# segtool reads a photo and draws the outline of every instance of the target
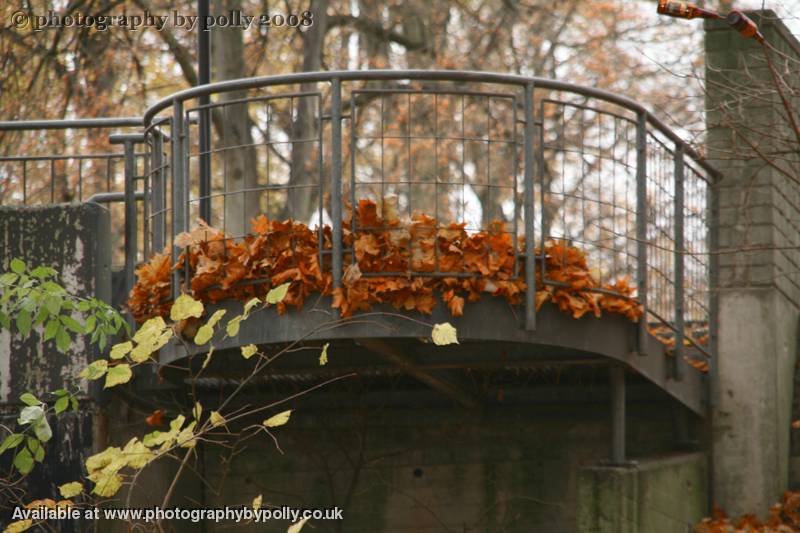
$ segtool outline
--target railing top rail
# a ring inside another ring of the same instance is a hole
[[[721,177],[720,173],[676,133],[641,104],[630,98],[601,89],[546,78],[478,71],[430,70],[414,69],[410,70],[357,70],[304,72],[281,75],[243,78],[202,85],[179,91],[159,101],[147,109],[144,115],[144,126],[148,128],[155,115],[171,106],[174,102],[217,93],[291,84],[325,82],[337,79],[341,81],[386,81],[409,80],[489,83],[522,86],[530,84],[545,89],[569,92],[613,103],[645,116],[648,123],[674,142],[682,146],[686,154],[692,158],[715,179]]]
[[[23,120],[19,121],[0,121],[0,131],[21,131],[44,130],[73,129],[107,128],[124,127],[141,127],[144,120],[140,117],[114,117],[112,118],[72,119]]]

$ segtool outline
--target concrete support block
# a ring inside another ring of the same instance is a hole
[[[604,466],[582,468],[578,475],[578,510],[577,520],[579,533],[637,533],[639,521],[637,499],[638,494],[637,473],[636,467]]]
[[[707,459],[703,453],[692,453],[642,461],[628,466],[590,466],[582,468],[578,475],[577,504],[577,532],[582,533],[686,533],[707,514],[708,491],[707,478]]]

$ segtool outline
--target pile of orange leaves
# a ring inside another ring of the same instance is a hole
[[[311,294],[333,295],[333,305],[346,317],[380,303],[388,303],[397,309],[431,314],[440,297],[454,317],[462,315],[465,303],[477,301],[485,293],[504,298],[511,304],[521,304],[526,290],[522,253],[515,259],[513,238],[501,222],[492,222],[487,231],[467,233],[464,223],[453,223],[440,228],[432,217],[418,213],[404,220],[388,211],[381,216],[374,201],[360,200],[356,210],[356,232],[351,231],[352,211],[348,206],[343,225],[343,245],[346,250],[341,288],[333,289],[331,264],[332,230],[325,225],[320,233],[298,222],[269,220],[263,215],[252,220],[252,234],[235,241],[201,221],[194,230],[176,236],[176,245],[185,249],[173,266],[167,253],[155,255],[137,270],[138,279],[129,299],[130,308],[138,323],[156,315],[167,316],[170,306],[170,275],[175,270],[184,273],[188,264],[191,290],[195,298],[212,303],[227,299],[247,300],[263,296],[270,287],[291,282],[288,294],[277,308],[282,314],[288,305],[300,309]],[[559,284],[543,284],[539,267],[536,273],[536,305],[538,310],[548,300],[575,318],[590,314],[598,317],[603,313],[621,314],[635,322],[642,314],[641,306],[632,298],[634,290],[626,279],[602,286],[591,274],[584,252],[563,242],[548,241],[545,246],[547,278]],[[468,276],[432,277],[434,271],[464,274]],[[598,288],[612,290],[621,296],[592,291]],[[410,277],[408,271],[422,274]]]
[[[794,491],[785,492],[780,502],[775,504],[770,508],[768,517],[764,522],[760,521],[753,515],[745,515],[737,519],[728,518],[723,511],[718,508],[714,508],[712,517],[703,519],[694,529],[694,533],[793,533],[800,532],[800,492]]]

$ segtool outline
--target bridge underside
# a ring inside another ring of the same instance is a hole
[[[706,415],[705,375],[679,361],[681,380],[674,379],[674,360],[664,345],[651,336],[639,350],[637,325],[620,316],[572,318],[547,303],[538,313],[536,331],[524,330],[524,312],[497,298],[488,297],[464,307],[464,316],[453,318],[440,303],[431,316],[399,312],[387,305],[342,321],[335,317],[328,298],[310,299],[303,310],[290,309],[282,316],[273,309],[255,311],[242,323],[238,336],[222,339],[224,327],[212,341],[216,352],[198,383],[213,387],[237,383],[253,369],[254,360],[244,360],[239,354],[241,345],[256,344],[267,354],[276,354],[297,340],[302,338],[267,367],[251,385],[294,383],[308,384],[351,373],[383,379],[404,375],[463,406],[474,408],[488,402],[501,401],[506,392],[534,402],[561,401],[565,397],[593,398],[599,391],[575,386],[577,380],[606,380],[604,367],[626,368],[629,390],[660,389],[698,415]],[[169,381],[180,381],[186,372],[179,369],[190,361],[199,368],[205,357],[186,357],[186,347],[171,344],[160,351],[160,362],[172,364],[161,372]],[[430,341],[431,325],[448,321],[458,329],[459,345],[437,346]],[[209,312],[224,307],[232,317],[242,312],[242,305],[236,302],[225,302],[206,308]],[[321,347],[329,341],[328,362],[323,367],[319,361]],[[507,386],[486,388],[479,383],[488,377]],[[208,350],[187,342],[191,355],[201,355]]]

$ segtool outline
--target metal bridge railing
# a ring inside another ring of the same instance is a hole
[[[468,232],[484,230],[496,219],[513,240],[518,275],[551,283],[543,256],[536,257],[535,249],[549,239],[563,239],[583,249],[598,281],[610,284],[628,276],[650,318],[641,322],[642,343],[649,324],[661,320],[674,331],[676,350],[681,352],[685,326],[708,327],[710,284],[708,194],[717,173],[674,133],[640,104],[609,92],[545,79],[475,72],[433,71],[341,71],[254,78],[217,83],[182,91],[154,105],[144,114],[145,139],[151,158],[151,250],[158,251],[200,218],[234,238],[248,233],[247,220],[259,213],[333,227],[329,253],[334,287],[342,286],[343,258],[352,253],[342,241],[343,230],[360,231],[354,215],[343,228],[348,209],[364,197],[377,202],[381,212],[426,213],[440,229],[452,222],[466,222]],[[397,275],[438,276],[464,275],[441,269],[438,260],[433,267],[392,273]],[[526,326],[535,329],[534,283],[528,283]]]
[[[320,252],[332,274],[334,287],[341,287],[344,261],[352,253],[342,235],[366,229],[349,212],[362,198],[375,201],[380,212],[408,218],[419,211],[431,217],[436,228],[463,221],[468,233],[489,229],[506,233],[514,244],[514,272],[526,280],[526,327],[536,328],[534,278],[558,285],[539,250],[548,240],[563,240],[583,249],[596,280],[608,285],[628,277],[649,316],[640,322],[642,343],[651,324],[661,321],[673,330],[678,357],[684,345],[684,326],[707,328],[710,309],[709,189],[718,174],[675,134],[639,103],[605,91],[539,78],[476,72],[436,71],[341,71],[241,79],[197,87],[174,94],[149,108],[142,119],[102,119],[82,121],[0,122],[0,136],[28,130],[34,140],[13,145],[37,147],[55,130],[63,130],[63,154],[41,154],[33,150],[0,156],[0,204],[19,204],[88,199],[125,200],[125,240],[126,276],[130,288],[135,264],[164,249],[180,255],[174,239],[200,219],[234,239],[248,234],[250,218],[263,213],[271,219],[291,218],[318,228]],[[124,148],[96,150],[101,137],[90,133],[96,129],[141,127],[137,135],[113,136]],[[432,264],[389,274],[417,276],[465,276],[442,267],[437,254]],[[173,277],[173,295],[192,273]],[[322,238],[323,224],[331,225],[330,240]]]
[[[125,213],[125,194],[126,186],[134,193],[133,200],[141,203],[145,198],[145,186],[136,181],[147,174],[145,154],[141,148],[128,154],[114,145],[112,131],[141,130],[142,119],[134,117],[64,120],[0,121],[0,205],[36,205],[92,201],[107,205],[112,214],[113,264],[119,268],[144,258],[128,252],[136,249],[136,240],[144,235],[145,231],[133,232],[123,240],[127,220],[135,221],[135,217]]]

